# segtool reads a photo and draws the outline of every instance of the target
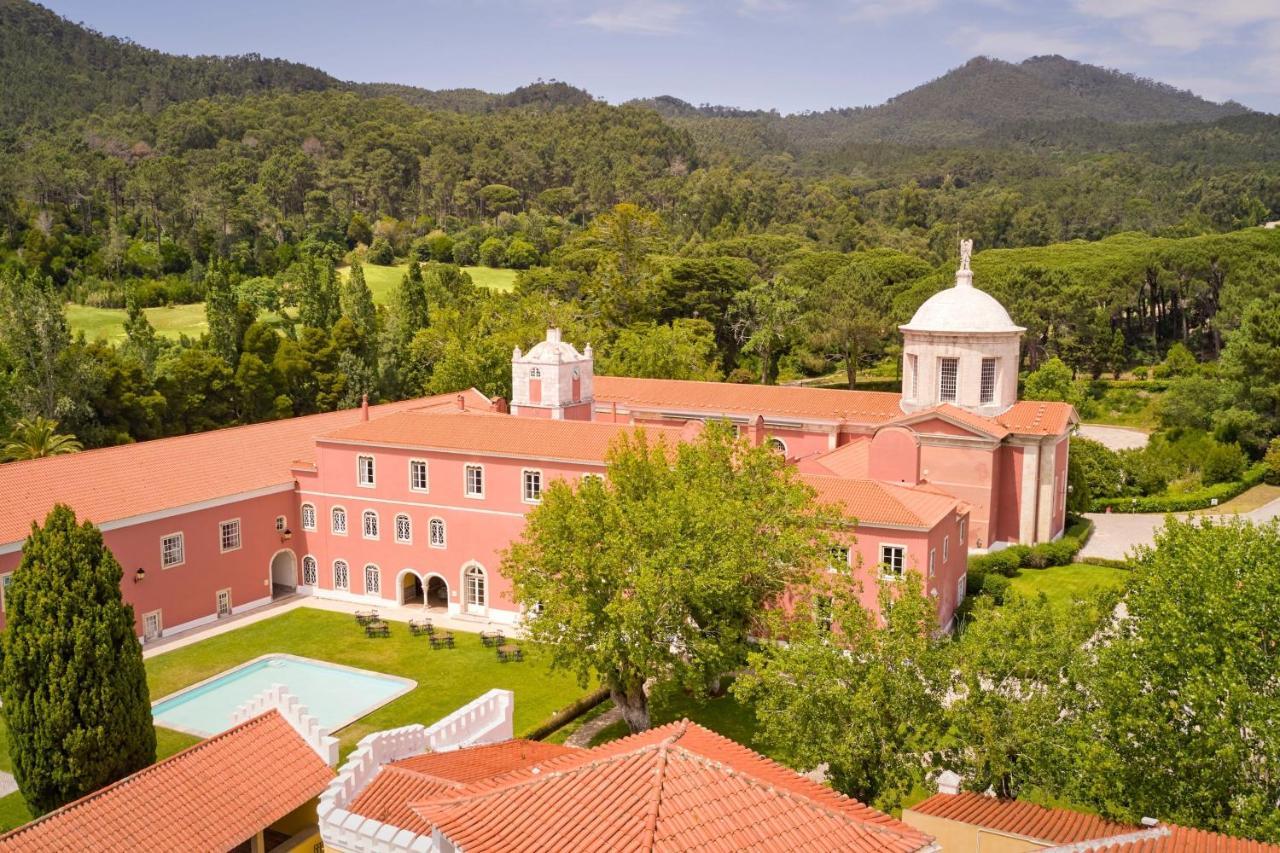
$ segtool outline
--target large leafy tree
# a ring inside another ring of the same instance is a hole
[[[736,438],[726,425],[711,425],[694,441],[673,447],[640,431],[620,436],[609,454],[607,479],[585,478],[575,486],[555,481],[546,491],[541,505],[529,514],[523,537],[506,553],[502,573],[511,578],[516,601],[526,608],[529,637],[547,643],[553,666],[575,671],[584,682],[601,678],[633,732],[649,727],[648,687],[655,684],[682,688],[699,695],[717,687],[721,676],[746,662],[749,633],[762,609],[825,556],[822,517],[810,489],[799,481],[778,454]]]
[[[100,531],[88,522],[78,525],[73,510],[59,504],[49,514],[43,526],[34,525],[6,595],[7,630],[0,637],[3,708],[14,775],[26,802],[36,813],[44,813],[140,769],[155,760],[156,743],[140,646],[136,638],[133,608],[121,601],[121,566],[105,546]]]
[[[1151,548],[1139,548],[1137,564],[1115,623],[1081,654],[1077,706],[1073,728],[1077,767],[1067,780],[1066,794],[1109,815],[1132,820],[1148,815],[1175,822],[1273,841],[1280,840],[1280,772],[1280,534],[1280,527],[1243,522],[1177,521],[1171,517]]]
[[[937,638],[936,603],[923,593],[923,579],[914,570],[900,581],[882,581],[878,594],[879,614],[862,606],[860,583],[848,572],[820,575],[810,586],[798,588],[789,609],[773,613],[774,635],[786,642],[761,643],[749,657],[749,667],[732,686],[733,694],[754,705],[762,737],[793,767],[810,768],[826,763],[828,777],[836,789],[886,809],[898,806],[913,787],[923,782],[929,750],[942,726],[942,703],[948,680],[942,641]]]

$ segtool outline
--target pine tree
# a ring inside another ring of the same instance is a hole
[[[236,296],[233,286],[222,265],[211,265],[206,280],[206,315],[209,331],[209,343],[211,351],[222,357],[233,369],[237,362],[240,338]]]
[[[104,544],[100,530],[88,522],[78,526],[72,509],[59,504],[48,514],[43,527],[34,525],[6,595],[8,626],[0,639],[3,707],[13,771],[22,795],[35,814],[47,812],[149,765],[155,760],[156,742],[140,645],[136,638],[133,608],[123,602],[120,587],[123,569]]]
[[[420,265],[415,262],[411,262],[405,275],[400,283],[394,303],[399,311],[402,323],[410,339],[417,330],[427,327],[430,323],[430,313],[424,281]]]
[[[146,370],[148,375],[151,375],[161,344],[156,332],[137,300],[131,294],[127,301],[127,316],[124,322],[126,340],[122,345],[122,350],[136,357]]]
[[[302,325],[320,329],[329,329],[337,319],[339,310],[339,298],[337,281],[332,266],[312,257],[304,263],[301,287],[298,295],[299,317]]]

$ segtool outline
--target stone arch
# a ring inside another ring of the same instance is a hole
[[[273,555],[269,563],[269,577],[271,585],[271,594],[273,598],[291,594],[296,591],[298,585],[297,570],[297,557],[293,550],[286,548],[278,551]]]

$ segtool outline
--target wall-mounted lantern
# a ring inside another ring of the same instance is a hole
[[[292,532],[290,528],[286,528],[279,531],[280,537],[281,542],[285,542],[289,541],[292,537]]]
[[[146,576],[145,568],[140,567],[135,570],[134,576],[134,582],[138,583],[144,580]]]

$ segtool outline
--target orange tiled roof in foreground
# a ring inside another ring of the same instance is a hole
[[[599,463],[604,460],[611,443],[619,434],[637,428],[628,425],[582,421],[539,419],[507,416],[475,417],[458,412],[405,411],[338,429],[319,437],[321,441],[355,442],[363,444],[402,446],[471,453],[490,453]],[[643,429],[652,442],[662,437],[672,446],[688,433],[684,428],[647,426]]]
[[[961,504],[955,497],[931,490],[926,487],[910,487],[867,479],[848,479],[841,477],[802,473],[801,479],[815,489],[820,501],[836,504],[861,524],[874,525],[891,525],[927,529],[931,529],[946,516],[959,510]]]
[[[1026,802],[1003,799],[971,792],[956,794],[938,794],[907,810],[913,812],[1036,839],[1049,845],[1074,845],[1089,841],[1088,850],[1121,853],[1280,853],[1280,845],[1251,841],[1196,829],[1161,823],[1151,827],[1129,825],[1063,808],[1049,808]]]
[[[1066,431],[1075,419],[1074,409],[1070,403],[1030,401],[1016,402],[1009,410],[994,418],[1010,432],[1020,434],[1059,435]]]
[[[333,778],[333,771],[278,712],[271,711],[234,727],[0,837],[0,851],[94,850],[102,853],[191,849],[228,850],[320,794]]]
[[[318,434],[361,421],[359,408],[117,446],[61,456],[0,465],[0,544],[18,542],[28,537],[33,520],[41,522],[56,502],[72,505],[80,519],[102,524],[258,490],[293,484],[292,463],[314,459],[314,440]],[[371,419],[406,409],[454,403],[456,394],[371,407]],[[488,405],[488,400],[476,391],[466,392],[472,406]]]
[[[427,825],[433,826],[457,846],[472,852],[565,849],[581,851],[720,850],[843,850],[857,853],[918,851],[930,845],[929,837],[879,812],[817,784],[729,740],[689,722],[682,721],[588,750],[581,750],[409,805]],[[468,749],[454,754],[459,761],[465,760]]]

